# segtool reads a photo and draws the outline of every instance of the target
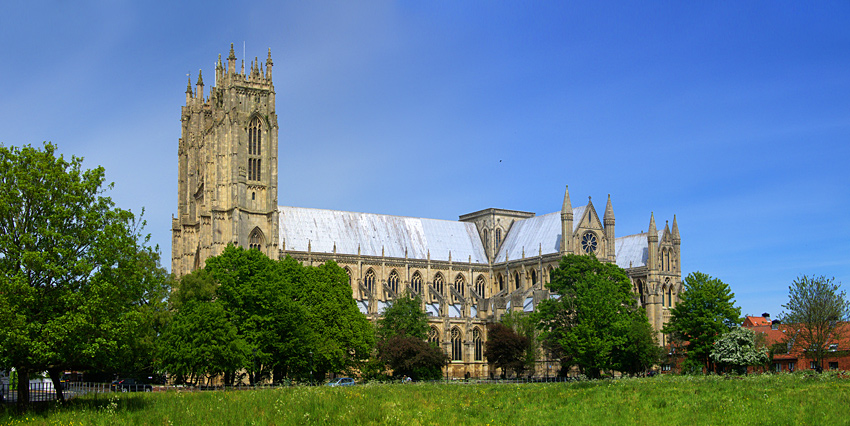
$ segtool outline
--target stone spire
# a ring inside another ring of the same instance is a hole
[[[202,104],[204,101],[204,85],[202,76],[202,72],[203,71],[199,70],[198,81],[197,79],[196,88],[196,96],[200,101]]]
[[[650,220],[649,229],[648,231],[650,240],[658,241],[657,240],[657,231],[656,224],[654,218],[654,212],[652,212]]]
[[[266,62],[266,79],[271,81],[272,77],[272,69],[273,63],[271,55],[271,48],[269,48],[268,52],[268,56]]]
[[[228,63],[228,73],[231,74],[235,74],[236,58],[237,60],[234,50],[234,46],[232,42],[231,45],[229,55],[227,59]]]
[[[604,231],[606,239],[605,243],[606,245],[606,255],[609,262],[616,262],[615,243],[615,219],[610,194],[608,194],[606,209],[603,217]]]
[[[648,243],[648,248],[647,265],[648,269],[653,270],[657,270],[657,264],[658,260],[657,255],[658,235],[656,226],[654,218],[654,213],[651,213],[651,215],[647,239]]]
[[[193,92],[191,86],[191,77],[189,76],[187,77],[188,81],[186,93],[186,106],[189,106],[192,98],[193,96]]]
[[[615,219],[610,194],[608,194],[608,196],[606,208],[603,219],[606,225],[607,225],[609,220],[613,223]]]
[[[572,252],[573,222],[573,212],[569,195],[568,186],[566,186],[561,213],[561,237],[559,250],[562,256]]]
[[[679,231],[677,223],[676,215],[674,215],[672,229],[672,236],[674,244],[679,244],[681,241],[679,233]]]

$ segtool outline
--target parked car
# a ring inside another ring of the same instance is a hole
[[[121,392],[152,392],[152,387],[150,384],[138,383],[135,379],[129,378],[115,380],[111,384],[111,390],[116,392],[120,391]]]
[[[329,382],[325,385],[328,386],[334,387],[341,386],[353,386],[356,384],[354,379],[345,377],[343,378],[339,378]]]

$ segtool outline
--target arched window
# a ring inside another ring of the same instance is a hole
[[[637,290],[639,297],[641,305],[641,306],[645,305],[645,290],[643,281],[639,280],[637,282]]]
[[[474,361],[483,361],[483,346],[480,329],[477,327],[473,329],[474,358]]]
[[[520,288],[521,286],[520,276],[518,272],[515,271],[513,274],[514,282],[515,286],[515,290]]]
[[[348,277],[348,282],[351,287],[352,281],[352,277],[351,270],[347,267],[344,268],[344,269]]]
[[[533,286],[537,284],[537,278],[536,271],[534,270],[532,270],[530,275],[531,281],[530,285],[531,284]]]
[[[552,275],[554,268],[550,265],[548,269],[548,274],[547,281],[549,283],[551,283],[552,279]]]
[[[390,288],[394,293],[398,293],[398,288],[399,278],[398,274],[394,269],[389,275],[389,276],[387,280],[388,285]]]
[[[486,298],[485,291],[486,286],[486,282],[483,276],[479,275],[476,281],[476,291],[481,298]]]
[[[461,296],[465,297],[465,281],[464,277],[460,274],[459,273],[456,277],[454,285],[456,290]]]
[[[416,293],[417,294],[421,294],[422,288],[422,280],[421,275],[417,270],[416,273],[415,271],[411,280],[411,285],[412,291]]]
[[[444,293],[444,281],[443,276],[439,273],[437,273],[434,279],[433,286],[437,293],[441,294],[442,296]]]
[[[248,180],[253,181],[257,181],[261,180],[261,142],[262,128],[261,123],[258,117],[254,117],[251,121],[248,128]]]
[[[495,248],[498,249],[501,243],[502,235],[502,233],[501,229],[497,228],[496,231],[496,244]]]
[[[431,326],[429,330],[428,337],[428,342],[432,344],[439,345],[440,341],[439,336],[439,332],[436,327],[432,326]]]
[[[366,273],[364,277],[364,285],[370,293],[374,293],[374,286],[376,278],[375,272],[370,268]]]
[[[666,295],[666,306],[668,307],[672,307],[672,285],[668,277],[665,281],[664,287],[663,288]],[[661,296],[664,297],[664,295]]]
[[[259,228],[255,228],[251,234],[249,238],[249,249],[254,249],[261,250],[263,243],[263,237],[262,233]]]
[[[502,274],[500,273],[498,274],[498,278],[499,292],[504,291],[504,278]]]
[[[485,251],[488,249],[489,243],[489,233],[488,229],[484,229],[483,232],[483,240]]]
[[[462,361],[462,336],[460,330],[456,327],[451,330],[452,361]]]

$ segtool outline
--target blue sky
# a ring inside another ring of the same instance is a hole
[[[850,163],[850,2],[683,2],[248,2],[239,8],[232,2],[33,1],[0,3],[0,144],[55,142],[63,153],[85,157],[87,166],[103,165],[116,188],[109,193],[120,207],[146,211],[149,233],[170,261],[170,216],[176,212],[177,143],[188,72],[194,81],[202,68],[207,86],[213,85],[214,61],[235,42],[238,58],[264,58],[271,47],[280,131],[280,204],[445,219],[489,207],[547,213],[559,210],[565,185],[569,185],[574,206],[592,196],[600,215],[610,192],[620,236],[647,230],[651,211],[661,227],[676,214],[681,231],[683,275],[698,270],[729,282],[744,313],[779,315],[790,283],[801,274],[827,275],[850,285]]]

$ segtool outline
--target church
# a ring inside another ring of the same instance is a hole
[[[457,221],[284,206],[278,205],[278,126],[272,77],[273,63],[270,50],[264,64],[255,58],[245,70],[244,60],[237,71],[237,61],[232,44],[225,66],[220,55],[215,67],[214,85],[206,92],[201,72],[193,89],[190,78],[181,115],[182,130],[178,150],[178,210],[172,221],[172,271],[178,278],[204,266],[206,258],[220,254],[229,243],[258,250],[275,259],[290,256],[307,265],[318,265],[332,259],[348,272],[353,298],[367,318],[376,319],[391,300],[406,291],[420,295],[430,323],[429,340],[441,346],[452,360],[446,373],[455,376],[487,377],[489,370],[483,355],[488,323],[496,322],[508,311],[532,312],[540,301],[552,296],[546,288],[551,272],[565,254],[593,254],[602,261],[616,264],[624,269],[662,344],[665,340],[659,329],[667,322],[681,290],[680,239],[676,218],[659,229],[651,212],[647,232],[616,237],[614,208],[609,194],[601,217],[589,196],[585,205],[574,204],[566,187],[560,211],[544,214],[495,208],[488,208],[459,216]],[[549,370],[547,359],[536,370]]]

